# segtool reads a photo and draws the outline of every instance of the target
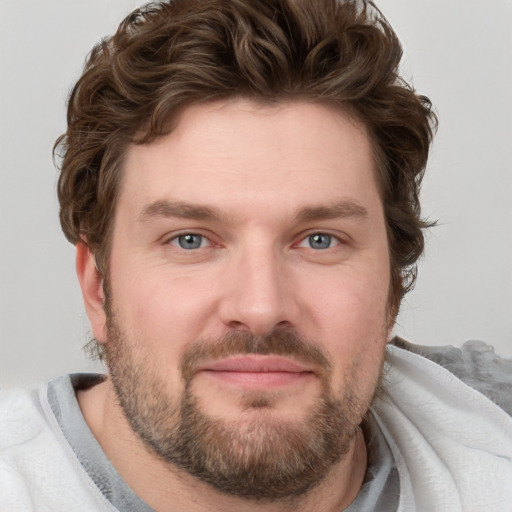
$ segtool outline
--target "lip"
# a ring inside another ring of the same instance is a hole
[[[282,356],[253,354],[232,356],[222,359],[208,362],[200,366],[197,372],[214,379],[248,388],[269,388],[290,385],[313,375],[313,368],[304,364]]]
[[[231,356],[227,358],[208,362],[199,367],[199,371],[203,371],[207,370],[211,371],[228,372],[249,372],[253,373],[274,372],[287,372],[292,373],[313,372],[312,368],[304,364],[282,356],[255,354],[241,355]]]

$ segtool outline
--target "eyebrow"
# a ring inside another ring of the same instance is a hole
[[[366,219],[369,215],[368,210],[360,204],[352,200],[344,200],[329,206],[309,207],[304,207],[299,210],[296,216],[297,220],[304,222],[333,219],[354,217],[355,218]]]
[[[181,202],[177,202],[165,200],[158,200],[146,206],[142,211],[138,217],[139,222],[146,222],[154,218],[167,218],[172,217],[206,221],[214,221],[219,219],[220,217],[219,213],[214,209],[210,207]]]
[[[217,221],[222,217],[217,209],[206,206],[187,203],[164,200],[157,200],[144,208],[138,217],[139,222],[146,222],[154,218],[171,218],[171,217],[204,221]],[[352,200],[344,200],[329,206],[307,206],[299,209],[295,217],[298,222],[308,222],[322,220],[354,217],[364,219],[368,217],[368,210],[363,206]]]

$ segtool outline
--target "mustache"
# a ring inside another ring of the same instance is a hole
[[[293,360],[315,366],[320,374],[328,374],[332,367],[332,362],[323,348],[293,331],[276,330],[266,335],[256,336],[247,331],[234,331],[218,338],[206,340],[199,340],[190,345],[182,357],[180,368],[183,379],[187,382],[193,377],[196,368],[203,363],[236,355],[258,354],[263,355],[276,355],[288,357]]]

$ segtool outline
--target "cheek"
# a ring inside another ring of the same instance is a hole
[[[328,326],[330,331],[336,331],[349,334],[351,332],[358,333],[371,332],[381,328],[383,322],[387,316],[390,279],[389,268],[385,265],[379,265],[375,270],[371,271],[363,269],[344,268],[337,272],[325,275],[314,287],[310,287],[311,305],[321,319],[320,324]]]
[[[334,363],[333,385],[344,385],[344,381],[352,374],[358,374],[360,383],[369,382],[370,388],[378,377],[387,340],[389,323],[388,306],[389,272],[379,268],[376,272],[367,273],[348,272],[336,279],[331,279],[324,288],[324,293],[316,292],[312,301],[314,305],[319,339],[324,344]]]
[[[195,341],[203,334],[204,326],[215,301],[212,288],[208,279],[183,275],[177,276],[172,270],[161,267],[137,270],[138,266],[134,262],[129,269],[120,264],[112,276],[112,290],[116,317],[123,328],[135,342],[139,340],[152,347],[165,349],[161,354],[181,352],[186,344]]]

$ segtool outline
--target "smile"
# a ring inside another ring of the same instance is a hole
[[[252,355],[239,355],[206,363],[199,368],[197,373],[216,380],[248,388],[270,388],[291,385],[314,375],[313,368],[281,356],[250,354]]]

